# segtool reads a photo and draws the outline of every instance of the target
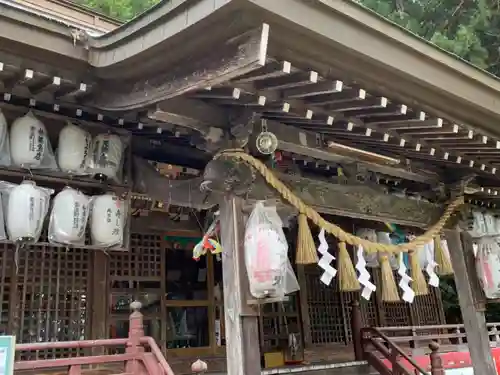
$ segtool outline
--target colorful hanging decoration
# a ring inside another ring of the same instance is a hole
[[[322,229],[319,234],[318,237],[320,243],[317,250],[321,255],[318,262],[318,266],[324,271],[320,279],[320,281],[326,285],[330,285],[333,279],[337,275],[337,270],[331,266],[332,261],[336,258],[328,252],[328,244],[325,237],[325,231]]]
[[[218,241],[212,237],[216,236],[220,228],[219,222],[219,218],[216,218],[211,224],[200,242],[197,243],[193,249],[193,259],[198,262],[200,258],[205,255],[209,252],[214,255],[222,253],[222,247]]]

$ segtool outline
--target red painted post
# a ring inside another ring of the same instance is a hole
[[[445,375],[445,372],[443,367],[442,360],[438,351],[439,351],[439,345],[438,343],[433,341],[429,345],[430,350],[431,348],[430,359],[431,371],[431,375]]]
[[[361,331],[363,326],[361,312],[360,308],[360,304],[358,300],[355,300],[352,302],[351,321],[352,339],[355,357],[355,361],[361,361],[364,357],[363,352],[362,339],[362,335]]]
[[[126,353],[133,354],[137,354],[138,357],[144,350],[140,342],[141,339],[144,335],[143,320],[143,316],[140,311],[142,304],[137,301],[133,301],[130,305],[132,312],[129,318],[129,335],[126,348]],[[141,374],[146,374],[145,370],[141,362],[137,359],[127,361],[126,368],[126,372],[140,375]]]

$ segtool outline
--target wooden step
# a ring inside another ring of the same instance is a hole
[[[315,364],[304,366],[274,369],[267,369],[262,371],[262,375],[335,375],[369,375],[374,374],[373,369],[370,368],[367,363],[363,361],[355,362],[329,364]]]

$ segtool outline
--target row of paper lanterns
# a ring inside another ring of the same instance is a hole
[[[51,200],[54,190],[43,187],[37,186],[35,182],[27,180],[18,185],[0,180],[0,192],[2,198],[0,232],[0,239],[7,239],[21,244],[38,242],[44,227],[45,220],[49,212],[48,242],[64,245],[84,245],[87,231],[87,224],[90,223],[90,231],[92,246],[103,248],[117,247],[123,245],[124,228],[126,221],[126,203],[113,194],[109,193],[101,195],[90,196],[70,187],[66,187]]]
[[[25,115],[16,119],[12,124],[9,131],[5,116],[0,112],[0,164],[6,166],[15,166],[30,169],[60,170],[71,175],[90,175],[97,176],[102,179],[120,180],[123,163],[124,143],[119,135],[107,133],[99,134],[93,138],[91,134],[82,128],[68,122],[59,134],[58,149],[55,156],[52,148],[45,125],[30,111]]]
[[[472,227],[469,232],[472,237],[495,236],[500,236],[500,218],[495,216],[492,212],[475,210],[472,210]]]

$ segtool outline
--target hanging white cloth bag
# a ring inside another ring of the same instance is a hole
[[[90,209],[90,198],[78,190],[67,187],[57,194],[53,201],[53,205],[50,217],[48,241],[63,244],[83,244],[85,241],[85,231]]]
[[[11,127],[10,134],[10,141],[12,164],[25,168],[37,168],[41,166],[47,149],[47,133],[44,125],[30,110],[26,115],[19,118],[14,121]]]
[[[112,193],[93,197],[90,223],[90,227],[92,242],[93,245],[105,248],[123,244],[123,238],[126,212],[125,207],[125,202]]]
[[[256,298],[273,297],[280,297],[286,295],[286,282],[288,267],[288,245],[282,229],[282,223],[276,211],[276,207],[268,207],[264,206],[263,202],[257,202],[252,212],[246,225],[244,245],[245,253],[245,260],[249,281],[251,294]]]
[[[500,246],[497,238],[489,237],[479,239],[478,250],[476,257],[476,268],[479,279],[485,293],[485,296],[489,299],[496,299],[500,298]]]
[[[81,175],[86,173],[88,168],[89,158],[91,154],[92,140],[91,134],[79,127],[69,122],[68,123],[59,134],[58,148],[57,153],[58,164],[61,171],[72,174]]]
[[[118,135],[112,134],[101,134],[96,136],[93,142],[92,153],[92,157],[90,165],[90,169],[93,175],[103,178],[114,180],[120,180],[120,171],[122,167],[122,162],[124,147],[122,140]]]
[[[14,241],[35,242],[39,240],[42,230],[44,220],[48,210],[50,196],[54,190],[39,187],[32,181],[24,181],[19,185],[17,185],[8,190],[7,207],[7,216],[6,225],[9,238]]]

